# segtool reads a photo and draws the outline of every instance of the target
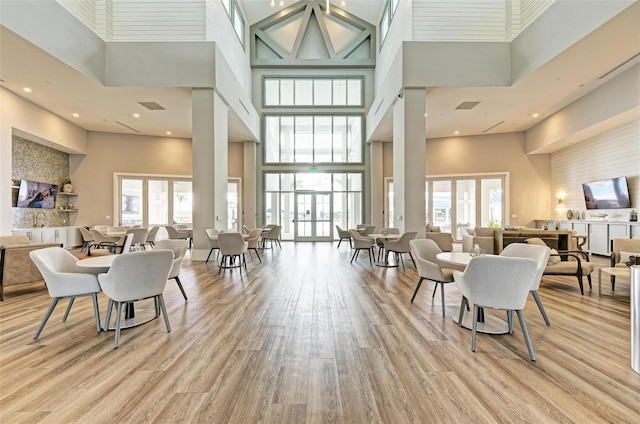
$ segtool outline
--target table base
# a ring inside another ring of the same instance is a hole
[[[125,329],[135,327],[151,321],[159,317],[156,313],[154,308],[136,309],[129,305],[133,305],[134,304],[128,304],[123,309],[120,329]],[[112,315],[107,328],[103,328],[103,331],[114,331],[116,327],[116,316],[117,318],[116,308],[113,308]]]
[[[507,322],[495,316],[485,312],[484,317],[486,321],[477,323],[477,332],[488,334],[507,334],[509,331]],[[468,311],[464,310],[462,327],[471,330],[472,328],[472,310]],[[457,324],[459,315],[459,310],[452,316],[452,320]]]

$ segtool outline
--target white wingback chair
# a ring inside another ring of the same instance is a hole
[[[372,238],[367,236],[363,236],[356,230],[350,228],[349,232],[353,241],[352,247],[354,250],[351,260],[350,264],[357,258],[361,250],[365,250],[369,252],[370,265],[373,265],[372,258],[374,255],[375,242]]]
[[[141,246],[143,250],[146,250],[145,246],[147,242],[147,239],[149,231],[148,229],[140,228],[131,228],[127,230],[127,234],[133,234],[133,237],[131,243],[133,246],[137,245]]]
[[[185,240],[160,240],[155,243],[154,249],[165,249],[172,250],[174,254],[173,264],[169,275],[169,279],[174,279],[176,282],[185,300],[189,300],[188,299],[179,277],[188,246],[188,242]]]
[[[227,268],[240,267],[243,263],[246,271],[246,262],[245,253],[248,248],[248,243],[245,241],[240,233],[229,232],[227,233],[222,233],[218,234],[218,242],[220,250],[220,254],[222,255],[221,262],[219,265],[219,275],[223,268]],[[236,257],[240,262],[237,266],[233,264]]]
[[[219,247],[218,238],[219,231],[217,229],[213,228],[208,228],[210,229],[205,229],[209,242],[210,246],[210,251],[206,260],[205,263],[208,263],[208,261],[213,251],[216,250],[218,251],[217,253],[219,253]]]
[[[419,277],[420,277],[413,295],[411,299],[412,304],[424,279],[436,282],[433,293],[432,298],[434,298],[438,285],[440,285],[441,291],[442,315],[445,318],[445,305],[444,284],[450,283],[454,282],[453,275],[453,270],[446,268],[441,268],[435,255],[442,252],[442,251],[436,242],[431,239],[415,239],[408,241],[416,263]]]
[[[251,251],[255,252],[261,264],[261,259],[259,255],[258,249],[260,245],[261,239],[261,234],[263,230],[260,228],[254,228],[249,231],[246,240],[248,244],[248,249],[251,259],[252,257]]]
[[[390,253],[395,253],[398,261],[402,260],[403,269],[405,269],[403,256],[404,252],[409,254],[415,268],[416,266],[415,259],[414,259],[410,248],[409,241],[415,238],[418,232],[405,232],[397,239],[391,239],[385,240],[384,247],[386,252],[387,258]]]
[[[537,264],[537,271],[530,292],[533,296],[547,326],[549,326],[550,322],[537,292],[545,269],[548,263],[551,251],[551,249],[547,246],[542,246],[523,243],[511,243],[504,248],[500,255],[508,257],[518,257],[529,258],[535,260]]]
[[[97,295],[101,290],[97,277],[76,266],[76,257],[61,247],[50,247],[29,252],[30,257],[42,275],[52,301],[33,337],[37,339],[60,299],[68,298],[69,302],[62,321],[66,321],[74,301],[76,297],[87,296],[92,296],[97,331],[101,332],[100,320]]]
[[[156,249],[151,251],[139,252],[115,257],[109,271],[98,275],[98,279],[100,286],[109,299],[104,327],[108,328],[112,310],[115,304],[117,310],[114,348],[118,348],[120,336],[122,308],[125,304],[153,297],[162,311],[167,331],[171,331],[170,325],[164,301],[163,294],[173,263],[173,251]],[[160,315],[156,309],[156,316]]]
[[[477,327],[477,320],[481,308],[506,310],[509,328],[509,333],[513,332],[513,311],[517,313],[531,360],[535,362],[535,354],[528,333],[523,313],[527,297],[532,286],[537,273],[537,264],[533,259],[490,255],[472,258],[464,272],[457,271],[453,272],[455,282],[464,297],[474,303],[473,316],[471,350],[475,352]]]

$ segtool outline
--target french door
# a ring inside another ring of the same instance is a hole
[[[325,192],[306,191],[302,192],[295,192],[295,212],[294,239],[297,241],[332,241],[332,192]]]

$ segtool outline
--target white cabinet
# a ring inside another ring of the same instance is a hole
[[[604,223],[590,223],[589,226],[589,252],[597,254],[606,255],[609,253],[608,240],[608,224]]]
[[[576,235],[587,235],[588,233],[588,227],[587,223],[583,222],[574,222],[573,225],[573,230]]]
[[[40,228],[24,230],[13,230],[12,235],[26,235],[29,239],[31,243],[60,243],[66,248],[71,248],[82,245],[82,239],[78,227],[58,227],[54,228]]]
[[[630,234],[632,239],[640,239],[640,224],[634,224],[630,225]]]

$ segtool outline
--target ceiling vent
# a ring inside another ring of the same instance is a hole
[[[458,110],[470,110],[477,106],[480,102],[478,101],[467,101],[463,102],[454,109]]]
[[[153,110],[151,111],[158,110],[165,110],[165,108],[157,103],[155,102],[137,102],[141,105],[149,110]]]

